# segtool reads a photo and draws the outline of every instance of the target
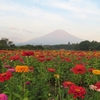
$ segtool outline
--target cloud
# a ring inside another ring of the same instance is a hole
[[[22,39],[23,34],[21,33],[20,29],[18,29],[14,27],[0,27],[0,33],[1,33],[0,37],[3,38],[7,38],[12,41],[16,42],[20,42],[19,41],[21,42],[24,41],[24,38]]]
[[[14,27],[7,27],[12,30],[20,31],[21,30]]]
[[[0,11],[3,12],[7,15],[11,16],[14,15],[12,16],[16,15],[14,16],[18,15],[18,17],[29,17],[27,16],[33,17],[37,17],[40,10],[40,9],[34,6],[32,8],[24,6],[25,5],[22,5],[19,3],[7,2],[9,3],[3,2],[3,4],[0,0],[1,4],[0,2]],[[9,13],[10,14],[7,13],[8,11]],[[2,14],[2,13],[1,12],[1,14]]]
[[[96,29],[94,30],[92,29],[93,30],[92,34],[96,30],[98,30],[98,28],[96,27],[100,26],[100,9],[95,1],[91,0],[40,0],[24,0],[25,2],[14,0],[0,0],[0,26],[7,27],[9,27],[9,32],[7,29],[5,33],[6,35],[9,34],[13,37],[18,37],[19,39],[23,38],[22,41],[24,41],[35,37],[44,35],[56,29],[63,29],[68,32],[74,34],[81,36],[79,33],[84,34],[84,31],[86,34],[91,31],[89,30],[88,32],[88,27],[89,29],[93,28],[95,24]],[[3,29],[2,31],[4,31]],[[98,31],[97,33],[99,33]]]
[[[23,29],[22,31],[29,33],[33,33],[34,32]]]
[[[30,0],[28,1],[34,5],[30,7],[29,6],[25,6],[23,3],[21,6],[21,4],[17,2],[15,3],[10,0],[11,1],[6,3],[4,2],[2,3],[1,1],[0,6],[0,11],[3,12],[1,11],[10,12],[9,16],[11,15],[21,17],[26,17],[33,18],[37,19],[41,17],[41,19],[44,19],[42,18],[46,16],[48,17],[45,17],[50,19],[47,15],[51,16],[52,19],[53,16],[53,19],[61,19],[65,18],[65,15],[68,14],[71,16],[76,15],[73,17],[78,18],[85,18],[85,19],[89,18],[89,14],[90,14],[94,15],[92,14],[100,15],[100,9],[98,8],[96,3],[89,0],[90,1],[84,0],[67,0],[69,1],[61,0],[49,0],[51,1],[45,0],[40,1],[38,0]],[[64,15],[60,14],[59,16],[59,11],[64,11],[65,14]],[[50,9],[52,9],[52,12],[50,12]],[[56,9],[59,9],[57,12]],[[47,9],[44,8],[47,7]]]
[[[10,29],[16,31],[22,31],[28,33],[33,33],[33,31],[31,31],[24,29],[20,29],[13,27],[7,27]]]
[[[79,18],[79,17],[82,18],[89,18],[89,14],[92,15],[97,14],[95,15],[100,15],[100,7],[99,9],[97,5],[99,5],[97,3],[92,1],[93,0],[89,1],[91,0],[86,1],[88,0],[71,0],[67,1],[63,0],[57,0],[59,1],[53,0],[55,1],[50,0],[48,4],[47,2],[42,4],[46,6],[47,5],[51,7],[54,7],[55,9],[58,8],[60,10],[64,11],[65,13],[69,13],[71,17],[72,16],[75,14],[77,15],[74,17]]]
[[[52,2],[52,5],[56,7],[57,7],[68,10],[76,12],[80,12],[93,13],[98,13],[100,10],[100,9],[97,8],[97,3],[93,2],[91,1],[93,0],[89,1],[91,0],[86,1],[88,0],[70,0],[67,2],[68,1],[61,2],[63,1],[56,2]]]

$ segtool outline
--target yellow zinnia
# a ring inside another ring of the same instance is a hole
[[[98,75],[100,75],[100,70],[92,70],[92,73]]]
[[[58,80],[60,76],[59,75],[59,74],[54,74],[54,75]]]
[[[29,72],[29,70],[28,66],[16,66],[15,71],[20,73],[25,72]]]

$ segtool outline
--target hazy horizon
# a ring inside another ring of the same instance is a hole
[[[91,41],[94,40],[100,42],[100,38],[99,40],[100,34],[100,28],[99,30],[100,22],[100,0],[0,0],[0,38],[7,38],[14,42],[24,42],[32,39],[38,37],[48,34],[53,31],[56,30],[60,29],[65,31],[72,35],[77,37],[83,39]]]

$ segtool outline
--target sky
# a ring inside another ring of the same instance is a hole
[[[47,34],[50,33],[55,30],[61,29],[79,38],[91,41],[95,40],[96,41],[100,42],[100,0],[0,0],[0,39],[4,38],[8,38],[9,40],[15,42],[13,43],[18,43],[27,41]]]

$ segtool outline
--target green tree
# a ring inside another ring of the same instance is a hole
[[[92,41],[90,44],[89,49],[92,50],[97,50],[99,43],[96,41]]]
[[[10,47],[14,47],[15,46],[12,41],[8,41],[10,40],[6,38],[2,38],[0,41],[0,49],[9,49]]]
[[[82,50],[89,50],[90,48],[89,49],[90,43],[90,41],[86,40],[87,41],[83,41],[79,43],[79,49]]]

